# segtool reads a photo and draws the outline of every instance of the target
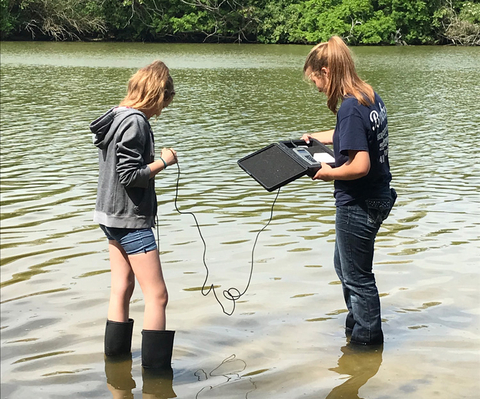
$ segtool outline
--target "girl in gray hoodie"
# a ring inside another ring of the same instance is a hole
[[[111,290],[105,334],[105,354],[109,357],[131,354],[133,320],[129,318],[129,304],[137,277],[145,299],[144,321],[142,335],[142,364],[144,368],[162,369],[171,367],[171,360],[174,332],[166,330],[165,312],[168,296],[157,247],[152,229],[155,223],[157,204],[155,192],[155,175],[178,161],[174,149],[164,148],[156,161],[154,155],[154,136],[148,120],[153,116],[159,116],[164,108],[171,103],[175,94],[173,82],[166,64],[157,61],[137,71],[129,80],[127,94],[118,107],[113,108],[90,124],[94,142],[99,150],[99,177],[94,220],[98,223],[108,239],[111,270]]]

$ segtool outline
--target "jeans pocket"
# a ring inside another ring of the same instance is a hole
[[[388,217],[396,199],[396,193],[394,189],[391,189],[391,198],[379,198],[367,199],[365,202],[367,210],[369,221],[376,225],[380,225]]]

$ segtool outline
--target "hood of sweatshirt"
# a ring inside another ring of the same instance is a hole
[[[100,149],[106,149],[115,135],[119,125],[123,122],[123,120],[131,115],[137,114],[146,119],[143,113],[135,109],[123,107],[115,107],[106,112],[106,113],[90,123],[90,129],[93,134],[93,144]]]

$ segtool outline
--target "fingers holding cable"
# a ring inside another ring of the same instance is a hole
[[[168,166],[172,165],[178,162],[177,155],[176,151],[174,149],[170,148],[163,148],[161,152],[161,158],[165,161]]]

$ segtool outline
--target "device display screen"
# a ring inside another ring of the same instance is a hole
[[[310,164],[313,165],[317,164],[318,162],[315,160],[307,149],[300,147],[296,147],[298,148],[294,148],[293,151],[300,156],[306,161]]]

